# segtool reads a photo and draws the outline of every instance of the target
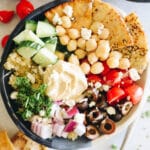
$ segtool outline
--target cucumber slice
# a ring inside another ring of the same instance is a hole
[[[53,26],[50,24],[44,21],[38,21],[36,32],[37,36],[41,38],[53,36],[57,35],[56,34],[56,32],[54,26]]]
[[[41,48],[43,49],[40,49],[38,53],[32,58],[34,62],[44,67],[51,64],[55,64],[57,60],[57,56],[46,48]]]
[[[45,46],[43,47],[45,47],[49,50],[54,53],[56,49],[57,43],[57,37],[52,37],[48,38],[44,38],[43,40],[45,44]]]
[[[27,59],[29,59],[33,56],[40,50],[42,46],[37,43],[29,41],[24,41],[22,42],[21,42],[19,47],[17,48],[17,52],[23,57]]]
[[[27,20],[25,24],[25,29],[31,30],[31,31],[35,32],[37,27],[37,22],[36,22],[33,20]]]
[[[34,32],[30,30],[27,29],[23,31],[19,34],[13,39],[15,43],[16,42],[18,44],[19,44],[23,41],[30,41],[35,42],[41,45],[42,46],[44,46],[45,45],[43,41],[39,38],[38,38]]]

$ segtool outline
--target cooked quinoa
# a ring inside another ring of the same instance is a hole
[[[43,82],[42,77],[42,70],[43,72],[42,68],[37,65],[33,63],[31,59],[26,59],[21,56],[15,52],[12,52],[8,57],[6,63],[4,65],[5,69],[11,71],[11,70],[14,71],[12,75],[10,76],[9,80],[9,84],[13,87],[15,87],[15,82],[16,76],[27,76],[31,82],[33,86],[33,87],[37,87]]]

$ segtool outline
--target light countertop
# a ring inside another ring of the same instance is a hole
[[[134,131],[132,135],[131,141],[130,141],[125,149],[126,150],[149,150],[150,148],[150,117],[147,117],[144,115],[144,117],[140,117],[138,121]],[[150,8],[150,3],[134,3],[123,0],[104,0],[111,3],[121,9],[125,11],[126,13],[135,12],[137,13],[142,23],[148,38],[149,44],[150,42],[150,14],[149,16]],[[107,140],[108,141],[99,142],[98,145],[94,145],[92,148],[84,149],[85,150],[119,150],[124,138],[126,133],[126,129],[125,128],[122,132],[116,135],[112,138]],[[11,137],[17,130],[17,129],[14,124],[9,117],[2,102],[1,97],[0,100],[0,129],[7,129],[8,132]],[[0,41],[2,37],[3,36],[7,34],[10,34],[19,20],[16,16],[9,24],[4,24],[0,23]],[[13,9],[14,11],[16,4],[19,0],[1,0],[0,5],[0,10],[3,9],[9,10]],[[30,0],[35,6],[36,7],[51,1],[52,0]],[[150,116],[150,100],[145,103],[142,114],[145,114],[149,111],[149,116]],[[111,146],[112,144],[116,145],[118,149],[112,149]],[[3,50],[0,46],[0,56],[3,51]]]

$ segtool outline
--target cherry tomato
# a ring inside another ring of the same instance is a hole
[[[113,105],[117,103],[125,97],[125,93],[123,89],[118,87],[114,87],[110,89],[107,93],[107,102],[111,105]]]
[[[12,19],[14,15],[14,11],[2,10],[0,12],[0,21],[4,23],[8,23],[8,22],[12,20],[10,19]]]
[[[109,85],[110,86],[114,86],[118,84],[120,84],[121,80],[123,76],[123,73],[121,71],[117,70],[113,69],[115,70],[110,70],[106,75],[104,78],[105,83]]]
[[[21,0],[16,6],[16,10],[17,14],[20,18],[21,19],[25,18],[25,17],[31,13],[34,9],[34,7],[30,1],[26,0]]]
[[[104,69],[102,73],[100,74],[103,76],[107,74],[110,70],[109,66],[107,64],[105,60],[103,63],[103,65]]]
[[[120,85],[123,89],[124,88],[132,84],[133,82],[133,80],[128,76],[124,77],[121,81]]]
[[[102,80],[100,76],[93,74],[88,74],[87,77],[88,82],[90,82],[94,83],[98,82],[102,83]]]
[[[2,38],[1,43],[2,47],[4,48],[6,45],[9,38],[9,35],[6,35]]]
[[[134,83],[134,84],[131,85],[125,88],[124,87],[124,92],[125,90],[126,95],[130,97],[130,101],[134,104],[136,104],[141,100],[143,93],[143,89],[138,85]]]

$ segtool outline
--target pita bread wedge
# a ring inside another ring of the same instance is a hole
[[[51,23],[52,21],[52,20],[55,14],[58,13],[60,17],[64,15],[63,10],[66,5],[68,5],[72,6],[73,10],[73,16],[74,18],[72,22],[72,28],[81,29],[79,28],[84,27],[89,28],[91,24],[92,20],[92,0],[72,0],[72,1],[64,3],[63,4],[56,7],[46,12],[45,15]]]
[[[134,44],[135,45],[139,47],[139,48],[148,49],[148,46],[146,36],[142,26],[137,15],[134,13],[133,13],[129,14],[129,15],[125,17],[125,21],[133,38]]]
[[[133,38],[134,44],[134,45],[130,47],[126,47],[121,50],[120,50],[124,55],[124,56],[129,58],[131,63],[131,67],[135,68],[137,69],[139,73],[143,73],[147,65],[148,59],[148,48],[147,39],[142,26],[139,20],[139,19],[135,13],[132,13],[127,16],[126,17],[125,19],[127,26],[128,24],[129,30]]]
[[[48,150],[48,148],[46,148],[46,147],[39,144],[33,141],[24,135],[23,133],[19,132],[12,138],[13,145],[14,143],[15,150]]]
[[[99,0],[94,0],[92,13],[93,17],[93,21],[98,21],[104,24],[105,27],[109,29],[110,33],[109,39],[110,41],[110,45],[112,49],[120,48],[122,47],[129,46],[133,45],[133,42],[131,34],[130,34],[127,26],[124,20],[124,19],[117,10],[110,5],[106,3]]]
[[[0,131],[0,150],[15,150],[15,149],[8,136],[6,131]]]

